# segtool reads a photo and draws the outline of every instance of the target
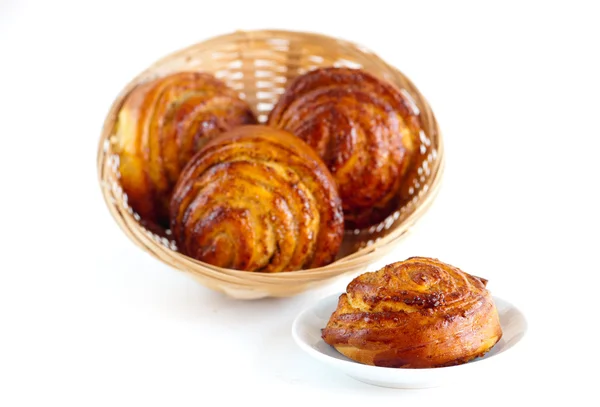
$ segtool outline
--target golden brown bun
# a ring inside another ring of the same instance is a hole
[[[256,119],[249,107],[235,92],[210,74],[193,72],[181,72],[164,77],[136,86],[128,96],[119,113],[116,131],[117,139],[115,148],[119,158],[120,182],[128,198],[128,203],[145,221],[166,227],[169,223],[168,212],[171,193],[182,169],[196,151],[216,135],[240,124],[255,123]]]
[[[420,122],[404,96],[393,86],[372,76],[364,71],[346,68],[321,68],[297,77],[291,82],[269,116],[269,125],[289,131],[304,140],[319,153],[334,176],[342,199],[347,229],[362,228],[379,223],[396,210],[402,198],[402,184],[418,145]]]
[[[502,335],[497,312],[489,291],[485,287],[487,281],[470,275],[452,266],[430,258],[414,257],[404,261],[391,264],[376,272],[363,274],[352,281],[347,288],[347,293],[341,295],[336,309],[322,333],[325,342],[335,347],[340,353],[360,363],[378,366],[410,368],[427,368],[461,364],[483,355],[495,345]]]
[[[272,272],[289,271],[322,266],[334,260],[342,240],[343,230],[343,214],[340,200],[335,187],[335,183],[325,165],[311,148],[298,138],[286,132],[265,126],[256,125],[239,127],[215,138],[197,153],[185,168],[174,191],[171,207],[172,231],[180,251],[199,260],[219,266],[241,270]]]

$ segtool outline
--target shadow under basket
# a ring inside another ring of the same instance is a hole
[[[400,72],[363,47],[349,42],[317,34],[296,32],[266,30],[262,31],[238,32],[213,38],[189,47],[162,58],[131,81],[119,94],[105,120],[100,139],[97,164],[102,191],[109,210],[120,227],[133,242],[162,262],[176,269],[188,272],[206,286],[236,298],[247,299],[290,296],[320,285],[341,274],[361,272],[391,250],[429,207],[438,190],[443,166],[443,146],[437,123],[429,105],[413,84]],[[119,183],[118,159],[113,153],[114,129],[118,113],[128,93],[139,84],[155,78],[180,71],[202,71],[211,73],[234,89],[250,104],[261,123],[265,122],[271,109],[285,89],[286,83],[298,75],[317,68],[327,66],[360,68],[394,84],[411,102],[411,107],[422,123],[417,160],[413,178],[408,180],[410,199],[402,204],[391,216],[379,224],[364,230],[346,231],[340,253],[336,261],[323,267],[299,271],[268,274],[221,268],[195,260],[178,252],[175,244],[168,236],[159,236],[144,227],[140,218],[127,203],[127,197]]]

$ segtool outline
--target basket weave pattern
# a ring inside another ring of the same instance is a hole
[[[113,217],[130,239],[159,260],[177,269],[189,272],[204,285],[234,297],[247,299],[271,296],[290,296],[322,283],[343,273],[358,272],[390,251],[429,206],[439,186],[443,164],[443,148],[437,124],[429,105],[411,82],[397,70],[363,47],[344,41],[316,34],[281,31],[254,31],[250,32],[238,32],[210,39],[164,57],[131,81],[119,94],[106,118],[102,131],[98,154],[98,171],[104,198]],[[221,268],[197,261],[179,253],[168,232],[166,236],[156,235],[142,226],[139,217],[127,203],[127,197],[121,189],[118,157],[113,153],[114,129],[119,110],[128,93],[140,83],[178,71],[203,71],[211,73],[237,91],[252,107],[261,123],[265,122],[270,111],[284,90],[289,80],[312,69],[327,66],[361,68],[396,85],[411,104],[414,113],[420,116],[422,127],[417,168],[409,190],[412,198],[383,222],[368,229],[347,231],[338,259],[334,263],[315,269],[273,274],[255,273]]]

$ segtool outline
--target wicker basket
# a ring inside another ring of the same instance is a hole
[[[443,147],[437,124],[429,105],[411,82],[397,70],[363,47],[341,40],[317,34],[270,30],[264,31],[238,32],[210,39],[164,57],[135,78],[121,91],[106,118],[101,135],[98,154],[98,168],[101,187],[108,207],[115,220],[132,241],[158,259],[176,269],[189,272],[204,285],[236,298],[251,299],[272,296],[291,296],[345,273],[364,271],[368,265],[388,253],[430,205],[438,189],[443,165]],[[118,161],[112,151],[113,129],[118,112],[127,94],[138,84],[176,71],[193,70],[210,72],[238,91],[254,109],[260,122],[265,122],[269,112],[290,79],[309,70],[326,66],[341,66],[364,69],[395,84],[414,104],[413,109],[420,116],[423,127],[420,137],[420,166],[416,178],[412,180],[412,199],[382,223],[365,230],[350,231],[346,233],[340,254],[335,262],[324,267],[293,272],[272,274],[247,272],[216,267],[185,256],[175,250],[176,246],[167,236],[159,236],[144,228],[139,222],[140,218],[127,204],[127,198],[119,184]]]

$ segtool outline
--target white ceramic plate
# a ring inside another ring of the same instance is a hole
[[[294,321],[292,328],[292,336],[300,348],[316,359],[342,371],[357,380],[374,385],[397,388],[421,388],[434,387],[460,380],[470,380],[475,377],[488,376],[495,368],[499,368],[502,361],[507,361],[506,352],[515,346],[523,337],[527,329],[527,323],[523,314],[512,304],[498,297],[493,297],[498,311],[503,334],[501,340],[483,357],[462,365],[438,368],[418,369],[410,369],[379,367],[360,364],[351,360],[337,352],[334,348],[324,342],[321,337],[321,329],[325,327],[331,315],[337,307],[338,299],[340,294],[334,294],[323,299],[299,314]]]

